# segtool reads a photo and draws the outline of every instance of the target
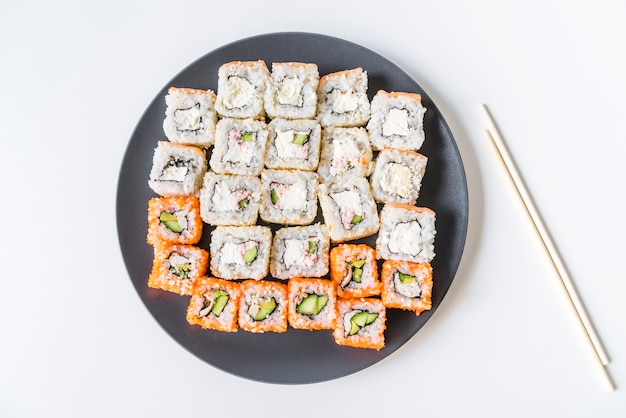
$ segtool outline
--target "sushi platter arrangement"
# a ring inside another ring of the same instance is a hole
[[[168,141],[157,141],[148,184],[158,196],[149,199],[147,242],[154,247],[153,269],[146,284],[151,287],[191,297],[186,314],[187,321],[207,329],[231,332],[286,332],[289,327],[311,330],[330,329],[337,344],[379,350],[385,347],[386,309],[405,309],[418,315],[431,307],[436,212],[429,208],[416,206],[429,158],[417,152],[425,140],[423,120],[426,110],[418,93],[377,91],[370,103],[367,71],[361,67],[320,75],[316,63],[273,62],[270,70],[263,60],[226,62],[219,67],[217,92],[188,87],[170,87],[167,92],[163,129]],[[205,224],[210,227],[210,248],[198,246]],[[377,234],[375,248],[355,241]]]
[[[308,33],[281,33],[256,36],[229,44],[200,58],[167,83],[146,110],[133,133],[120,172],[117,206],[120,243],[131,281],[149,312],[171,337],[205,362],[237,376],[273,383],[308,383],[336,378],[366,368],[397,350],[427,322],[441,303],[453,279],[462,254],[467,226],[467,189],[460,156],[445,120],[426,92],[399,68],[372,51],[336,38]]]

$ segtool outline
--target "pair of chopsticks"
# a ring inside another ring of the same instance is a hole
[[[485,130],[486,135],[494,144],[498,154],[505,166],[536,230],[551,260],[562,283],[564,289],[589,342],[592,346],[599,369],[606,381],[608,390],[614,391],[616,387],[607,368],[609,359],[595,330],[586,312],[572,280],[545,226],[521,177],[492,117],[486,105],[482,104],[482,108],[488,122],[489,127]]]

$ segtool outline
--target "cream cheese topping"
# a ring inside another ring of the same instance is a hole
[[[307,252],[308,248],[308,241],[305,241],[297,239],[288,239],[284,241],[285,248],[283,258],[283,262],[287,269],[295,265],[302,265],[307,267],[311,267],[315,263],[309,257],[305,257],[305,253]]]
[[[238,244],[230,242],[225,242],[220,251],[221,264],[233,264],[242,265],[244,264],[242,252],[240,248],[241,244]]]
[[[302,106],[303,100],[302,93],[303,84],[302,80],[296,77],[285,77],[279,84],[277,92],[277,100],[279,104],[286,105]]]
[[[360,152],[355,140],[349,138],[333,139],[333,155],[329,170],[329,173],[334,176],[343,174],[360,159]]]
[[[239,209],[238,203],[233,199],[231,190],[229,188],[227,183],[223,181],[216,183],[211,201],[215,209],[221,211],[235,211]]]
[[[305,179],[300,178],[294,183],[289,186],[285,192],[280,198],[278,202],[282,209],[302,211],[306,210],[307,200],[307,185]]]
[[[390,234],[388,246],[390,251],[394,253],[405,254],[412,256],[417,256],[422,249],[422,239],[421,235],[422,229],[420,225],[417,221],[412,221],[405,223],[398,223]]]
[[[174,118],[176,129],[181,130],[196,130],[200,128],[201,117],[200,110],[200,106],[194,106],[188,109],[177,109],[174,114]]]
[[[387,117],[382,125],[383,136],[387,136],[396,135],[404,136],[409,134],[409,130],[408,123],[409,113],[407,109],[393,108],[389,110]]]
[[[187,258],[183,256],[176,254],[172,254],[168,259],[170,266],[177,267],[182,266],[190,262],[191,261]]]
[[[248,166],[250,165],[254,155],[255,149],[254,145],[254,141],[248,142],[239,141],[231,138],[228,143],[228,149],[223,157],[224,162],[239,163]]]
[[[384,166],[380,183],[381,189],[387,193],[396,194],[403,198],[409,196],[412,190],[413,186],[412,182],[413,172],[407,165],[399,163],[394,163],[390,162]]]
[[[348,92],[344,92],[339,90],[335,90],[335,92],[332,103],[332,111],[335,113],[342,113],[353,112],[358,108],[359,100],[358,93],[350,91]]]
[[[185,176],[187,175],[188,169],[186,166],[169,166],[164,168],[160,177],[159,176],[159,180],[166,181],[176,181],[180,182],[184,180]]]
[[[249,80],[243,77],[237,76],[230,76],[226,81],[226,90],[229,94],[225,94],[223,102],[226,108],[230,109],[243,107],[251,102],[255,92],[255,88]]]

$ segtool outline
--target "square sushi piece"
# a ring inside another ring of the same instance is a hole
[[[210,269],[212,274],[217,277],[229,280],[246,279],[261,280],[267,275],[268,271],[272,236],[270,228],[265,226],[218,226],[211,232],[210,253]]]
[[[202,220],[209,225],[233,225],[238,226],[253,225],[257,222],[259,209],[261,181],[257,176],[217,174],[210,171],[205,174],[203,185],[200,191],[200,212]]]
[[[324,225],[316,224],[307,226],[298,226],[281,228],[275,232],[272,247],[270,261],[270,273],[275,278],[285,280],[295,277],[310,277],[314,278],[325,276],[329,270],[329,257],[330,241],[327,229]]]
[[[320,160],[318,172],[323,182],[329,182],[336,181],[345,177],[356,176],[366,177],[370,175],[374,167],[373,158],[373,154],[367,132],[364,128],[353,127],[351,128],[325,128],[322,132],[322,142]]]
[[[242,296],[240,306],[238,319],[239,325],[244,330],[255,333],[272,332],[282,333],[287,331],[288,325],[288,292],[286,284],[272,281],[264,281],[246,280],[241,283]]]
[[[414,151],[385,148],[379,152],[375,162],[374,170],[370,179],[374,198],[379,202],[388,203],[399,203],[415,205],[419,195],[423,178],[425,173],[428,158]]]
[[[296,169],[310,171],[314,171],[318,168],[320,156],[321,138],[321,127],[317,121],[309,119],[294,120],[280,119],[273,119],[268,125],[269,136],[268,139],[268,148],[265,160],[265,166],[268,168],[279,169]]]
[[[217,120],[217,114],[215,110],[216,95],[213,91],[187,88],[179,88],[171,87],[165,97],[166,109],[163,127],[165,134],[171,142],[186,144],[206,148],[213,145]]]
[[[424,311],[432,309],[432,290],[433,286],[432,273],[432,268],[430,263],[414,263],[406,261],[387,260],[383,262],[381,274],[383,285],[381,296],[382,301],[387,308],[395,308],[412,311],[417,315]]]
[[[381,292],[381,284],[379,277],[375,251],[374,249],[364,244],[341,244],[331,249],[330,256],[330,276],[333,282],[336,286],[338,298],[356,298],[374,296],[378,296]]]
[[[148,229],[147,242],[154,246],[164,243],[197,244],[202,236],[203,224],[200,214],[200,204],[198,198],[194,196],[186,196],[184,197],[155,197],[149,200],[148,205]]]
[[[367,128],[370,134],[370,140],[374,150],[381,150],[385,148],[392,148],[415,151],[420,149],[425,139],[423,121],[426,108],[421,105],[421,94],[401,92],[387,92],[380,89],[371,101],[371,118],[367,124]]]
[[[219,120],[216,127],[216,140],[210,160],[209,165],[216,173],[223,174],[248,175],[259,175],[264,165],[268,133],[265,122],[251,119],[237,119],[225,118]]]
[[[332,242],[343,242],[365,237],[372,235],[379,230],[379,218],[376,204],[371,191],[369,182],[364,177],[352,177],[335,183],[322,183],[319,187],[319,199],[322,212]]]
[[[336,326],[333,332],[333,336],[337,344],[347,346],[380,350],[385,346],[384,332],[386,328],[386,309],[381,300],[373,298],[351,298],[347,299],[339,298],[337,303],[338,309],[338,314],[336,322]]]
[[[385,204],[380,213],[380,228],[376,243],[376,253],[378,259],[418,262],[431,262],[435,255],[434,246],[434,241],[436,233],[435,224],[435,212],[428,208],[399,204]]]
[[[294,225],[304,225],[312,223],[316,219],[318,208],[318,175],[314,172],[295,170],[279,170],[267,169],[262,171],[261,176],[260,216],[265,222]]]
[[[315,117],[317,110],[317,90],[319,82],[319,72],[316,64],[295,62],[277,62],[272,64],[272,70],[264,101],[266,113],[271,118],[300,119],[309,119]]]
[[[205,329],[212,329],[227,332],[236,332],[238,329],[238,314],[241,295],[240,283],[236,282],[232,282],[211,277],[202,277],[197,279],[192,290],[192,295],[187,309],[186,316],[187,321],[193,325],[198,325]]]
[[[163,141],[159,141],[153,155],[153,161],[148,184],[153,191],[162,196],[178,196],[197,195],[201,186],[203,177],[206,171],[206,155],[203,149],[197,147]]]
[[[264,61],[235,61],[223,64],[218,70],[218,89],[215,107],[220,117],[241,119],[250,118],[258,119],[265,116],[264,97],[269,81],[270,73]]]
[[[291,278],[288,283],[288,296],[289,302],[288,321],[291,326],[296,329],[318,330],[327,329],[334,329],[336,316],[336,294],[335,287],[332,281],[326,279],[308,278]]]
[[[325,75],[320,78],[318,89],[318,118],[323,127],[334,126],[362,126],[366,124],[370,118],[370,103],[367,95],[368,83],[368,79],[367,72],[360,67],[349,70],[341,71]]]
[[[208,262],[208,254],[206,250],[191,245],[177,244],[163,244],[154,248],[154,258],[152,270],[148,282],[148,286],[152,288],[160,289],[183,295],[191,295],[194,281],[206,274]]]

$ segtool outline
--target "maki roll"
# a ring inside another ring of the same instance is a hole
[[[337,303],[338,309],[338,314],[336,322],[336,326],[333,332],[333,336],[337,344],[354,347],[375,349],[380,351],[385,345],[384,332],[386,328],[386,310],[384,305],[379,299],[369,298],[356,298],[344,299],[340,298]]]
[[[316,64],[295,62],[272,63],[271,77],[265,95],[264,105],[267,115],[272,118],[301,119],[314,118],[317,108],[317,90],[319,82],[319,72]]]
[[[287,284],[270,281],[264,281],[246,280],[241,283],[242,296],[240,306],[238,318],[239,326],[244,330],[255,333],[272,332],[282,333],[287,331],[288,325],[288,311]]]
[[[156,197],[149,200],[148,205],[148,229],[147,242],[154,246],[165,243],[195,244],[199,242],[202,234],[203,224],[200,215],[200,207],[199,200],[194,196],[188,196],[184,197]]]
[[[218,226],[211,232],[210,253],[211,257],[210,264],[211,273],[217,277],[229,280],[244,279],[261,280],[267,275],[269,262],[271,242],[271,228],[263,226]]]
[[[269,80],[270,73],[264,61],[236,61],[223,64],[218,70],[218,89],[215,107],[219,115],[226,118],[261,118],[265,116],[264,103],[264,96]]]
[[[428,158],[416,152],[386,148],[380,151],[376,159],[374,171],[370,180],[374,197],[378,202],[391,203],[402,203],[411,205],[415,205],[418,198],[423,177],[425,173]]]
[[[264,165],[268,134],[265,122],[251,119],[235,119],[225,118],[218,121],[216,129],[216,142],[209,162],[210,166],[216,173],[223,174],[250,175],[259,175]]]
[[[275,119],[268,124],[269,138],[268,148],[265,160],[265,166],[268,168],[281,169],[295,169],[313,171],[317,169],[319,163],[321,138],[321,128],[318,122],[313,120],[297,120]]]
[[[357,176],[364,177],[370,175],[374,167],[373,156],[367,132],[364,128],[327,128],[322,131],[322,141],[320,161],[318,172],[323,182],[329,182],[336,181],[345,177]]]
[[[374,249],[364,244],[341,244],[331,249],[330,256],[330,276],[332,280],[337,287],[337,295],[341,298],[355,298],[373,296],[378,296],[381,291],[381,283],[379,280],[378,269]]]
[[[204,250],[195,246],[179,244],[162,244],[154,248],[154,256],[153,267],[148,280],[148,286],[152,288],[160,289],[183,295],[191,295],[194,281],[206,274],[208,259],[208,253]]]
[[[379,230],[379,220],[377,207],[371,192],[369,183],[364,177],[354,177],[334,183],[322,183],[319,187],[319,200],[325,222],[329,232],[330,238],[333,242],[343,242],[373,235]]]
[[[279,224],[303,225],[312,223],[317,215],[317,198],[318,178],[316,173],[312,172],[293,170],[275,170],[265,169],[261,174],[261,181],[262,185],[260,203],[260,216],[264,221]]]
[[[423,120],[426,109],[421,103],[421,95],[413,93],[399,92],[387,92],[380,89],[371,101],[371,118],[367,124],[367,128],[370,134],[370,140],[374,150],[381,150],[385,148],[393,148],[407,150],[419,150],[424,141],[425,137],[423,126]]]
[[[370,103],[367,95],[368,83],[367,72],[360,68],[337,72],[325,75],[320,78],[318,89],[318,118],[323,127],[332,126],[358,126],[365,125],[370,117]]]
[[[270,261],[270,273],[275,278],[285,280],[294,277],[321,277],[327,274],[329,270],[329,254],[330,240],[326,226],[319,224],[306,226],[286,227],[276,231],[273,240]]]
[[[197,195],[201,186],[203,176],[206,171],[206,156],[204,151],[200,148],[192,146],[163,141],[159,141],[153,156],[153,163],[150,174],[149,186],[153,191],[162,196],[176,196]]]
[[[210,277],[202,277],[197,279],[193,287],[192,293],[186,314],[186,318],[189,323],[193,325],[198,325],[205,329],[212,329],[227,332],[235,332],[239,329],[237,324],[239,307],[241,296],[240,283],[227,281]]]
[[[215,128],[217,120],[217,114],[215,110],[216,94],[212,91],[187,88],[179,88],[171,87],[165,97],[166,105],[165,119],[163,123],[163,128],[166,136],[172,142],[186,144],[206,148],[214,143]]]
[[[311,330],[334,329],[336,314],[336,297],[335,286],[331,281],[324,279],[302,278],[291,278],[288,283],[288,297],[289,301],[288,320],[289,324],[294,328]]]
[[[428,208],[399,204],[385,204],[380,213],[380,229],[376,243],[376,253],[378,259],[418,262],[430,262],[435,255],[434,248],[434,241],[436,233],[435,224],[435,212]]]
[[[381,298],[384,304],[388,308],[397,308],[412,311],[417,315],[426,310],[430,310],[432,306],[431,298],[433,285],[432,276],[432,268],[430,263],[415,263],[404,261],[387,260],[383,262],[381,275],[383,284]]]
[[[254,225],[257,221],[259,209],[261,181],[255,176],[233,175],[223,175],[207,172],[204,177],[204,182],[200,192],[200,213],[203,221],[210,225]]]

